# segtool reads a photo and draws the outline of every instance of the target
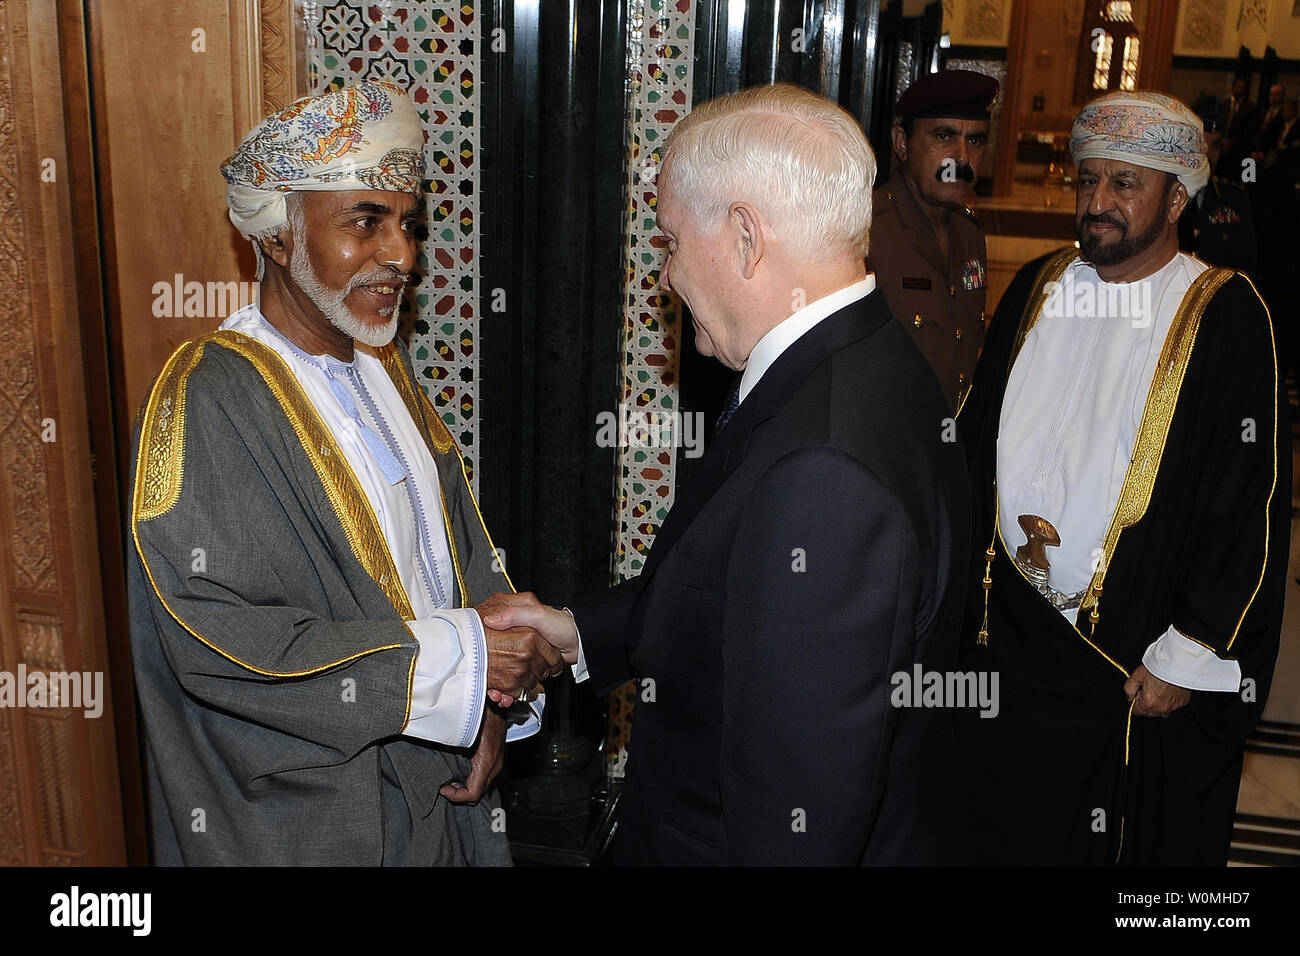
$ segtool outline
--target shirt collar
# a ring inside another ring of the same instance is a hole
[[[1105,286],[1117,286],[1134,285],[1145,282],[1160,283],[1175,267],[1195,258],[1177,249],[1170,260],[1154,272],[1140,279],[1127,282],[1111,283],[1101,278],[1097,273],[1095,264],[1085,259],[1079,254],[1067,267],[1067,271],[1072,271],[1076,273],[1076,280],[1093,281]]]
[[[868,273],[867,277],[817,300],[798,310],[766,333],[752,349],[740,381],[738,400],[742,403],[765,373],[790,346],[827,317],[870,294],[876,286],[874,273]]]

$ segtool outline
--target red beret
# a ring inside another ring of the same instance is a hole
[[[901,120],[912,118],[936,118],[989,119],[991,106],[999,91],[999,82],[984,74],[968,70],[952,69],[924,75],[906,89],[899,99],[894,114]]]

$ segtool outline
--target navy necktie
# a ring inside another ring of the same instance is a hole
[[[717,420],[715,427],[715,434],[719,433],[727,424],[738,409],[739,403],[740,380],[738,377],[730,389],[727,402]]]

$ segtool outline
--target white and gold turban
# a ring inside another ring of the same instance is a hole
[[[425,172],[423,127],[417,110],[405,91],[388,83],[365,81],[316,97],[302,98],[269,117],[248,133],[221,169],[226,184],[230,219],[243,236],[252,239],[273,235],[287,226],[286,193],[298,190],[376,189],[420,193]]]
[[[1111,159],[1174,174],[1182,183],[1191,197],[1207,184],[1210,172],[1201,119],[1178,99],[1160,93],[1115,91],[1093,100],[1077,116],[1072,129],[1070,147],[1076,166],[1084,159]]]

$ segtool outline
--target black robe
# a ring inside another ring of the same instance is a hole
[[[1158,421],[1161,404],[1172,414],[1135,446],[1135,460],[1147,455],[1146,481],[1140,461],[1130,467],[1117,511],[1129,500],[1133,523],[1119,532],[1074,627],[1030,585],[1009,556],[1024,538],[1018,527],[995,533],[996,444],[1003,397],[1017,345],[1039,310],[1041,283],[1074,256],[1067,251],[1032,262],[1020,270],[996,309],[970,395],[957,417],[968,456],[974,514],[967,621],[962,637],[963,667],[1000,672],[1000,714],[984,720],[974,711],[958,713],[967,815],[977,862],[1017,864],[1226,864],[1246,737],[1259,719],[1269,689],[1281,628],[1288,554],[1291,475],[1289,407],[1276,365],[1270,316],[1252,284],[1241,274],[1212,269],[1200,308],[1188,308],[1195,284],[1169,334],[1143,419]],[[1164,719],[1135,716],[1122,688],[1147,647],[1171,625],[1224,658],[1238,659],[1243,680],[1241,693],[1192,691],[1190,704]],[[990,544],[994,552],[987,595],[987,645],[978,641],[986,610],[984,581]],[[1176,337],[1186,345],[1182,360],[1167,349]],[[1163,404],[1157,392],[1168,381]]]

